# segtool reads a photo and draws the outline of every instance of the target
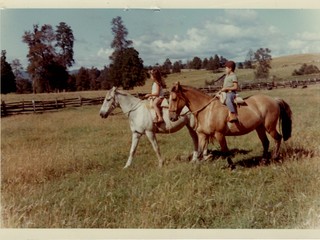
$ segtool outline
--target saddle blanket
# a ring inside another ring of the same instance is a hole
[[[225,105],[226,103],[226,92],[220,92],[216,94],[216,97],[219,98],[220,102]],[[245,101],[237,94],[236,93],[236,98],[234,99],[234,103],[238,105],[241,105],[245,103]]]

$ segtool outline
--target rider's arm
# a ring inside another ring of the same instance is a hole
[[[221,90],[222,92],[237,91],[238,89],[238,82],[233,82],[233,86],[232,87],[228,87],[224,88]]]

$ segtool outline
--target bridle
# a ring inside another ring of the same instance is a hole
[[[109,101],[112,100],[113,100],[110,108],[111,109],[110,112],[111,112],[116,108],[120,105],[119,104],[116,100],[116,93],[120,94],[122,93],[116,92],[116,91],[115,89],[113,96],[110,98],[105,100]],[[130,110],[126,112],[122,112],[114,113],[114,115],[124,114],[126,115],[127,113],[129,118],[130,113],[134,111],[139,108],[137,107],[142,101],[143,100],[139,100]]]
[[[201,107],[198,109],[194,111],[191,111],[190,110],[187,112],[181,115],[179,113],[179,116],[183,116],[189,113],[190,112],[193,114],[197,115],[197,114],[208,106],[211,102],[215,100],[215,97],[213,97],[213,98]],[[187,102],[188,102],[183,93],[181,91],[180,94],[181,92],[181,97],[185,103],[185,106]],[[169,108],[169,112],[177,113],[177,107],[175,110],[170,110]],[[178,107],[178,103],[177,101],[177,105]],[[174,93],[177,94],[177,92]]]

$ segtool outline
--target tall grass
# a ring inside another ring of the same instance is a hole
[[[256,163],[262,153],[262,146],[254,132],[244,136],[227,138],[229,146],[235,153],[233,159],[237,166],[235,171],[230,171],[224,168],[226,161],[217,155],[214,159],[201,164],[191,165],[186,157],[192,150],[191,140],[186,129],[171,135],[157,135],[161,151],[166,161],[162,169],[158,168],[155,154],[146,138],[142,138],[132,166],[126,170],[122,170],[128,156],[131,137],[128,121],[124,115],[116,115],[104,120],[98,116],[99,106],[94,106],[65,110],[60,112],[15,116],[1,119],[1,181],[2,227],[21,228],[252,228],[256,229],[265,228],[320,228],[320,150],[319,145],[320,139],[319,86],[313,86],[306,89],[281,89],[261,92],[269,95],[281,97],[289,103],[294,114],[292,138],[282,146],[282,162],[275,162],[265,166],[260,166]],[[209,147],[218,154],[219,146],[215,143]],[[242,96],[254,94],[256,92],[243,92]]]

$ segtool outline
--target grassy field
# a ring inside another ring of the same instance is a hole
[[[57,112],[51,113],[14,116],[1,119],[1,203],[2,227],[19,228],[212,228],[240,228],[259,229],[263,228],[292,229],[320,228],[320,147],[320,114],[318,105],[320,101],[320,86],[316,85],[303,89],[282,89],[260,92],[276,97],[281,97],[289,103],[293,112],[293,131],[292,138],[281,146],[283,161],[265,166],[258,166],[256,161],[262,153],[262,147],[255,132],[239,137],[229,137],[227,141],[231,149],[238,149],[233,159],[237,166],[235,172],[224,169],[226,161],[217,156],[213,160],[197,165],[190,164],[186,157],[192,150],[192,145],[186,129],[171,135],[158,135],[161,152],[166,160],[165,167],[158,169],[156,157],[149,143],[144,136],[140,143],[132,167],[122,171],[127,158],[131,141],[131,135],[127,118],[122,115],[116,115],[106,119],[99,118],[99,106],[72,108]],[[217,153],[219,148],[216,143],[209,147]],[[242,96],[250,95],[258,92],[241,92]]]

